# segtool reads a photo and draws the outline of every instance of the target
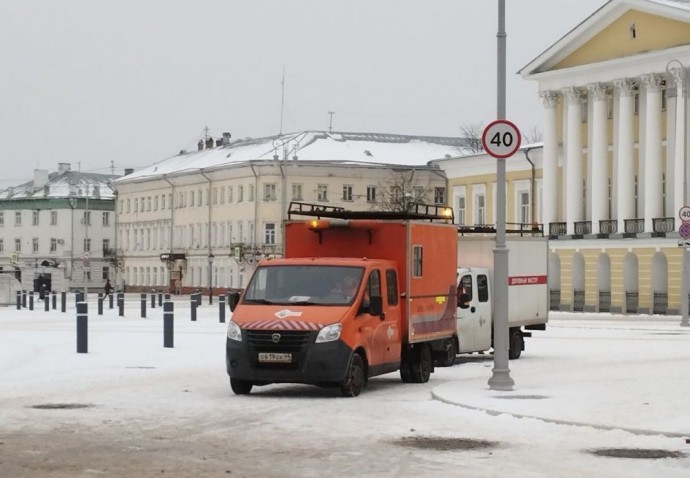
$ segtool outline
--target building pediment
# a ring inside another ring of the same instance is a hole
[[[690,2],[677,0],[611,0],[574,28],[522,69],[519,72],[525,79],[543,73],[629,57],[645,53],[667,49],[690,44]],[[661,30],[664,34],[658,35]]]

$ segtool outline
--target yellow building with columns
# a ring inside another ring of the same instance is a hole
[[[550,238],[549,277],[552,309],[664,314],[679,314],[689,299],[682,300],[682,274],[687,282],[689,268],[679,232],[679,210],[688,203],[687,103],[690,60],[690,0],[610,0],[519,71],[524,79],[537,82],[544,110],[543,143],[524,147],[507,162],[507,223],[541,223]],[[495,223],[495,161],[484,154],[434,161],[447,172],[449,196],[457,218],[468,225]]]

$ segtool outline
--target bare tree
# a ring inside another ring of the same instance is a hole
[[[482,139],[483,125],[480,121],[475,123],[467,123],[462,125],[460,129],[460,134],[466,141],[467,146],[466,147],[474,153],[478,153],[483,151]]]
[[[522,133],[523,139],[522,144],[531,144],[538,143],[543,141],[543,135],[542,131],[537,127],[539,126],[534,125],[527,131]]]
[[[424,184],[416,178],[414,169],[407,169],[403,170],[392,170],[391,179],[384,184],[379,184],[380,199],[375,207],[385,211],[410,211],[415,203],[429,203],[429,196],[432,192],[432,188],[429,183]]]

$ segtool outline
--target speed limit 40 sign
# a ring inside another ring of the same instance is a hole
[[[500,119],[492,122],[484,128],[482,135],[482,145],[485,151],[494,158],[503,159],[510,157],[519,149],[521,142],[521,135],[519,129],[511,121]]]

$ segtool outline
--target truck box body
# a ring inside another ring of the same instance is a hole
[[[547,280],[547,270],[548,244],[547,239],[540,237],[507,237],[506,245],[509,250],[509,276],[508,283],[509,303],[508,322],[510,327],[540,324],[545,324],[548,319],[548,306],[549,294]],[[458,267],[480,267],[488,269],[490,282],[493,286],[495,237],[458,236]]]

